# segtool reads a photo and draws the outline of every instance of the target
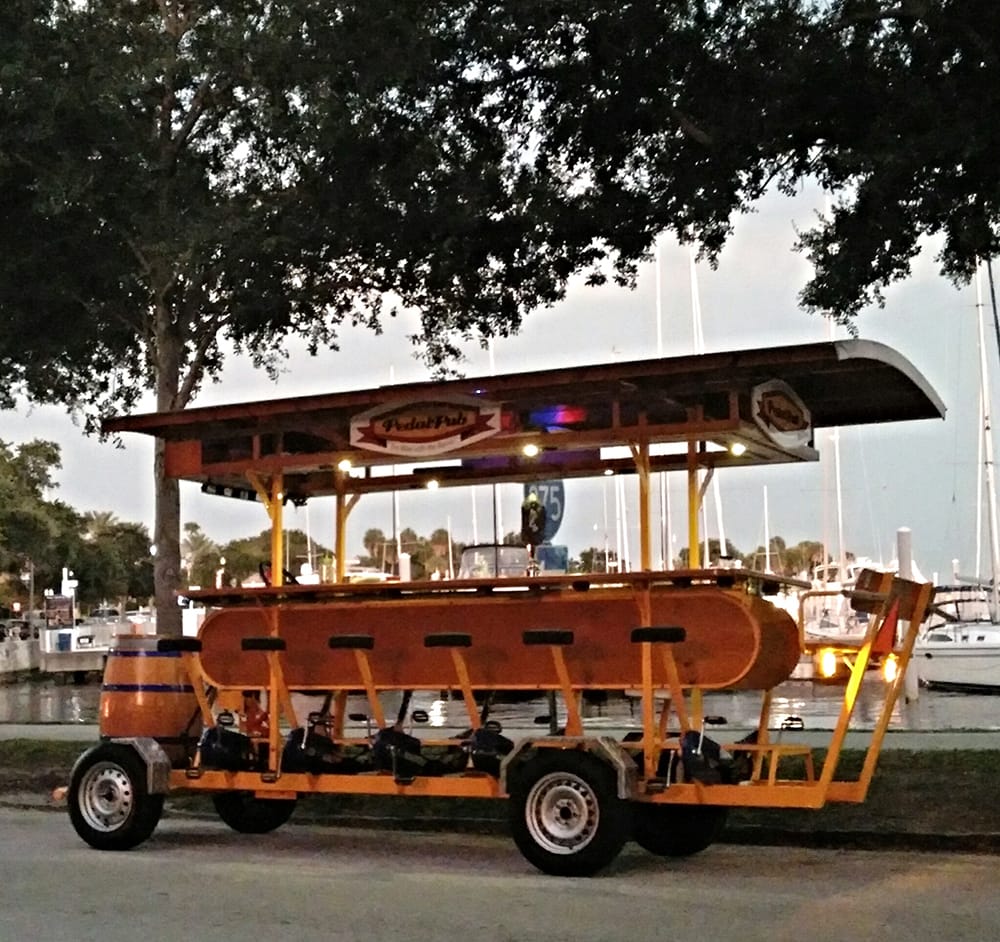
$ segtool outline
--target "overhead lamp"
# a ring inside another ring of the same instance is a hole
[[[747,447],[743,442],[735,441],[729,446],[729,450],[732,455],[736,457],[740,457],[746,453]]]
[[[531,458],[535,457],[539,454],[540,450],[539,446],[536,443],[530,442],[523,446],[522,453],[527,457]]]
[[[352,463],[349,458],[343,458],[338,462],[337,467],[338,470],[344,473],[348,473],[352,467]]]
[[[614,474],[614,470],[610,468],[606,468],[603,472],[604,477],[605,476],[613,476]]]
[[[429,478],[425,483],[425,487],[429,490],[435,490],[439,488],[439,483],[438,479],[434,478]]]

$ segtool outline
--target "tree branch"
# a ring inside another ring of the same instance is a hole
[[[931,0],[903,0],[898,6],[885,10],[860,11],[841,18],[836,28],[842,30],[863,23],[873,23],[894,20],[902,21],[906,20],[913,21],[926,18],[930,10]]]
[[[687,115],[679,109],[675,107],[671,107],[670,111],[672,115],[677,121],[681,129],[685,136],[709,148],[714,142],[712,136],[703,130]]]
[[[129,236],[125,236],[124,240],[140,265],[144,274],[151,274],[152,269],[148,260],[140,246]]]
[[[198,339],[183,380],[178,390],[176,400],[178,410],[186,407],[194,393],[195,389],[203,374],[204,366],[208,351],[219,332],[228,320],[228,315],[214,316],[206,322],[198,333]]]
[[[175,160],[177,155],[187,143],[191,136],[197,122],[204,113],[209,100],[232,87],[234,80],[230,77],[213,90],[211,80],[207,78],[201,83],[194,96],[187,114],[171,146],[171,159]]]

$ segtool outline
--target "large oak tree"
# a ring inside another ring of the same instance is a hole
[[[153,389],[158,409],[182,409],[220,366],[224,340],[272,366],[284,335],[305,334],[314,347],[331,346],[345,324],[377,328],[388,296],[421,312],[421,349],[438,366],[456,353],[456,338],[513,332],[526,312],[558,299],[574,272],[629,282],[659,233],[670,230],[715,258],[736,217],[772,186],[791,189],[813,179],[834,193],[833,212],[801,237],[816,272],[803,291],[803,303],[847,322],[891,281],[905,276],[922,236],[942,236],[942,270],[960,279],[998,248],[997,124],[988,120],[1000,91],[997,66],[1000,8],[988,0],[630,0],[551,0],[546,3],[288,0],[136,0],[9,0],[0,10],[0,186],[10,223],[0,231],[0,311],[9,329],[0,336],[1,393],[26,386],[32,395],[100,411],[131,407],[142,389]],[[177,488],[157,473],[157,565],[161,616],[179,564]]]
[[[992,258],[1000,248],[1000,125],[991,118],[1000,105],[1000,6],[988,0],[702,0],[698,2],[567,0],[542,4],[484,4],[473,19],[484,43],[492,44],[506,104],[534,120],[536,165],[578,181],[578,193],[590,203],[589,233],[618,252],[619,273],[627,276],[659,232],[670,230],[699,245],[712,260],[730,235],[734,219],[774,185],[791,193],[808,181],[817,182],[832,195],[831,210],[799,240],[815,271],[802,293],[804,307],[827,313],[848,325],[863,306],[880,301],[883,288],[907,275],[924,237],[936,237],[942,273],[960,282],[968,280],[979,260]]]
[[[145,390],[153,390],[157,410],[181,410],[220,367],[225,342],[249,354],[260,366],[275,366],[286,334],[305,335],[313,348],[334,346],[343,324],[378,328],[387,295],[422,312],[429,358],[440,362],[454,332],[491,334],[515,329],[522,311],[558,297],[562,278],[546,260],[554,247],[527,232],[543,225],[531,175],[512,167],[505,127],[494,121],[486,99],[496,92],[477,75],[477,51],[465,48],[461,9],[445,2],[258,2],[14,0],[0,9],[0,185],[9,211],[0,246],[0,304],[7,329],[0,338],[3,395],[25,387],[34,398],[67,402],[94,421],[107,411],[130,409]],[[178,484],[165,478],[157,451],[157,594],[162,631],[178,630],[171,596],[180,569]]]

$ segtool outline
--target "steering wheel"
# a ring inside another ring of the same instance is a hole
[[[261,562],[258,567],[259,574],[266,587],[272,585],[271,574],[271,564],[266,562]],[[296,585],[297,581],[293,575],[286,569],[282,568],[282,579],[284,585]]]

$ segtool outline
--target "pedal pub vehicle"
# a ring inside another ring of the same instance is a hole
[[[721,467],[819,460],[813,439],[816,428],[942,417],[945,408],[924,378],[898,352],[874,342],[849,340],[374,388],[368,390],[115,418],[106,431],[147,433],[165,440],[165,471],[213,493],[255,495],[269,514],[272,536],[269,586],[190,592],[210,609],[197,637],[125,637],[108,660],[101,701],[101,741],[78,758],[67,794],[71,820],[80,837],[97,849],[126,849],[142,843],[157,827],[166,794],[178,790],[210,792],[221,820],[241,833],[265,833],[287,822],[298,800],[317,793],[507,799],[514,842],[531,864],[550,874],[588,876],[610,863],[630,838],[658,856],[700,852],[718,837],[730,807],[810,808],[864,801],[916,633],[933,588],[872,571],[852,594],[853,605],[871,614],[823,763],[814,763],[812,748],[769,736],[771,691],[797,667],[805,643],[794,618],[765,599],[776,577],[744,569],[704,568],[699,558],[698,512],[708,475]],[[421,488],[604,475],[630,474],[638,486],[640,570],[628,573],[547,575],[533,568],[522,577],[362,583],[345,581],[346,527],[349,514],[366,494]],[[337,581],[296,586],[283,571],[283,506],[334,496]],[[683,472],[688,484],[689,569],[652,570],[650,478],[664,471]],[[875,651],[897,659],[900,671],[889,688],[859,777],[837,780],[838,760],[862,680]],[[558,698],[564,722],[511,739],[487,715],[491,690],[525,690]],[[717,743],[704,734],[703,692],[723,690],[760,691],[758,730],[741,742]],[[620,739],[588,728],[580,707],[582,692],[628,690],[641,693],[641,727]],[[411,692],[444,690],[462,695],[469,728],[445,738],[407,722]],[[367,727],[347,714],[349,694],[366,697]],[[323,707],[298,717],[296,693],[312,694]],[[392,691],[403,700],[398,715],[387,719],[383,700]]]

